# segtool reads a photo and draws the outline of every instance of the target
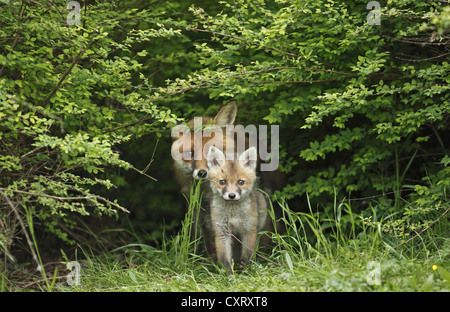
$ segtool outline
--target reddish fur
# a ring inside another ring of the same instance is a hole
[[[196,157],[191,157],[191,159],[184,159],[188,157],[183,157],[183,161],[174,161],[174,166],[175,175],[181,187],[181,191],[188,196],[190,187],[194,180],[193,174],[194,170],[207,170],[206,155],[210,146],[213,145],[218,147],[223,146],[224,150],[226,147],[226,142],[227,138],[225,128],[228,124],[233,125],[237,110],[236,103],[237,102],[233,101],[226,104],[218,113],[214,118],[206,116],[201,118],[202,125],[212,125],[212,128],[198,131],[202,131],[201,136],[195,130],[180,134],[174,141],[172,145],[172,150],[179,146],[179,152],[181,153],[193,151]],[[223,134],[221,137],[216,137],[213,129],[221,129]],[[194,129],[194,118],[187,123],[187,125],[190,129]],[[201,137],[201,142],[194,143],[195,133],[197,137]],[[191,148],[187,151],[183,150],[183,146],[188,146]],[[230,139],[234,142],[233,138],[228,138]]]

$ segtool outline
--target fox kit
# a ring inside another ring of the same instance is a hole
[[[204,117],[200,118],[203,125],[212,124],[212,126],[207,129],[202,130],[196,129],[175,136],[172,146],[172,156],[178,152],[182,157],[179,159],[174,159],[174,169],[176,178],[180,184],[182,193],[189,196],[189,191],[192,184],[196,180],[208,178],[208,171],[206,159],[206,154],[208,150],[209,146],[221,146],[226,147],[226,131],[222,136],[215,135],[214,130],[218,128],[223,128],[228,125],[233,125],[237,112],[236,100],[226,104],[217,114],[214,118],[208,117]],[[188,127],[193,128],[195,119],[188,122]],[[196,136],[199,130],[201,135]],[[197,137],[199,142],[195,142]]]
[[[215,252],[218,260],[226,269],[229,275],[231,271],[231,264],[232,260],[242,261],[245,265],[253,255],[257,241],[258,232],[269,227],[270,219],[267,212],[267,204],[264,195],[255,188],[257,180],[256,172],[257,152],[255,147],[251,147],[239,156],[237,160],[227,160],[224,153],[212,145],[207,155],[207,163],[209,171],[210,197],[210,220],[206,223],[210,233],[214,238]]]

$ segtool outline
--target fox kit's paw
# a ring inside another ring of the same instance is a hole
[[[232,275],[233,272],[231,264],[229,261],[225,261],[223,262],[219,262],[219,265],[226,270],[227,275]]]

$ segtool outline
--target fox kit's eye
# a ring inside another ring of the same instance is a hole
[[[238,185],[242,186],[243,185],[245,184],[244,180],[238,180]]]
[[[226,180],[219,180],[219,184],[223,186],[224,185],[226,185]]]

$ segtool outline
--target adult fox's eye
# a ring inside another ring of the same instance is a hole
[[[193,156],[194,152],[190,150],[186,151],[184,151],[182,155],[183,159],[186,160],[191,160]]]
[[[245,184],[245,181],[243,180],[238,180],[238,185],[241,186]]]
[[[226,185],[226,180],[219,180],[219,184],[223,186],[224,185]]]

